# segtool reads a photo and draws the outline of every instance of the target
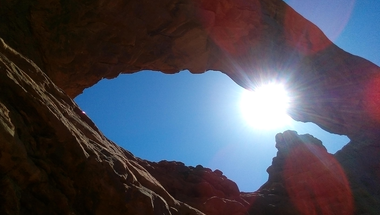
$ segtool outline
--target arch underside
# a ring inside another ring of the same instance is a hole
[[[193,73],[202,73],[208,70],[222,71],[242,87],[250,88],[264,79],[286,79],[289,88],[297,95],[296,101],[290,112],[292,117],[296,120],[315,123],[329,132],[351,136],[366,132],[378,126],[378,113],[369,113],[372,109],[369,89],[377,77],[380,70],[377,66],[366,60],[343,51],[326,38],[322,31],[280,0],[253,1],[234,1],[168,0],[156,2],[144,3],[137,1],[104,2],[100,1],[86,2],[56,2],[52,4],[37,3],[29,5],[28,18],[13,17],[16,21],[30,26],[30,37],[20,39],[20,29],[4,28],[3,36],[6,42],[32,59],[44,69],[50,78],[72,98],[104,78],[113,78],[122,73],[132,73],[144,70],[152,70],[170,74],[186,69]]]

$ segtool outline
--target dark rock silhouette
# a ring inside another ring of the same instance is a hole
[[[0,97],[0,214],[245,214],[380,214],[380,151],[379,141],[380,115],[379,106],[380,68],[368,61],[345,52],[332,44],[316,26],[306,20],[280,0],[257,0],[247,1],[217,0],[203,1],[199,0],[129,1],[2,1],[0,9]],[[249,88],[261,78],[286,79],[289,90],[297,95],[290,112],[295,120],[314,122],[329,132],[348,135],[351,141],[334,155],[328,154],[320,142],[311,136],[288,131],[276,137],[278,153],[268,170],[269,180],[255,193],[243,193],[219,171],[212,171],[203,167],[186,167],[180,163],[163,161],[158,163],[141,160],[107,139],[71,99],[103,78],[113,78],[122,73],[133,73],[145,69],[155,70],[171,74],[187,68],[195,74],[215,69],[226,74],[242,87]]]
[[[139,164],[140,160],[104,137],[91,121],[65,93],[54,85],[46,75],[31,61],[20,55],[0,40],[0,84],[1,88],[0,103],[0,126],[1,154],[0,165],[1,177],[0,214],[188,214],[203,214],[197,210],[175,199]]]

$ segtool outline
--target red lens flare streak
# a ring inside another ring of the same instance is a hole
[[[369,82],[366,87],[365,92],[365,105],[366,111],[373,120],[379,123],[380,123],[380,74],[378,75],[373,77]]]
[[[316,214],[331,215],[353,215],[353,200],[348,181],[345,174],[340,165],[331,154],[327,153],[323,147],[310,144],[296,144],[298,145],[293,147],[287,156],[284,168],[284,178],[287,191],[293,203],[303,215],[312,215]]]
[[[197,12],[200,20],[203,26],[210,37],[219,48],[230,55],[235,56],[244,55],[248,50],[248,43],[258,40],[256,38],[260,36],[260,29],[258,28],[261,17],[261,9],[260,2],[256,0],[249,1],[245,0],[230,1],[224,0],[221,1],[217,0],[202,1],[200,8]]]

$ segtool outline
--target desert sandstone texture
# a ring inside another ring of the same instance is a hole
[[[345,52],[329,41],[319,29],[280,0],[151,0],[79,1],[35,0],[31,1],[1,0],[0,17],[0,115],[0,214],[108,214],[160,214],[259,215],[270,214],[293,215],[329,214],[334,215],[380,214],[380,68],[369,61]],[[268,169],[269,179],[258,191],[250,193],[241,192],[235,183],[227,178],[218,170],[213,171],[204,166],[188,167],[179,161],[163,161],[156,163],[140,159],[106,138],[71,99],[104,78],[113,78],[122,73],[132,73],[147,69],[170,74],[187,69],[193,73],[202,73],[211,70],[222,71],[243,88],[249,88],[262,79],[275,78],[289,80],[287,88],[297,95],[290,114],[296,120],[315,123],[327,131],[348,136],[351,141],[334,155],[328,153],[321,142],[310,135],[299,135],[293,131],[285,131],[276,136],[277,155]]]

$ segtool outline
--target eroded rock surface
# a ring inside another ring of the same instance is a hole
[[[0,14],[0,37],[28,58],[23,57],[1,41],[0,46],[0,184],[0,214],[216,214],[380,214],[380,152],[379,148],[380,112],[380,68],[370,62],[345,52],[330,42],[316,26],[306,20],[280,0],[232,0],[96,1],[72,1],[44,0],[22,1],[1,1]],[[299,136],[293,132],[285,132],[277,136],[278,154],[268,169],[269,179],[256,193],[240,193],[235,184],[219,172],[200,167],[191,168],[175,162],[152,163],[140,160],[108,140],[103,135],[71,99],[103,78],[112,78],[121,73],[132,73],[145,69],[174,73],[187,68],[195,74],[212,69],[225,73],[241,86],[251,88],[259,80],[269,78],[286,79],[290,91],[296,95],[291,114],[295,120],[314,122],[330,132],[349,135],[351,142],[335,155],[328,154],[319,141],[310,136]]]
[[[140,160],[104,137],[91,121],[63,91],[56,87],[44,73],[31,61],[23,57],[0,40],[0,150],[0,185],[1,189],[0,200],[0,214],[7,214],[180,214],[204,214],[199,211],[173,198],[148,171],[139,164]]]
[[[230,180],[219,170],[212,171],[211,169],[205,168],[200,165],[193,167],[188,167],[180,162],[175,162],[163,161],[156,163],[146,161],[143,165],[163,186],[173,197],[190,205],[208,214],[217,214],[221,215],[236,214],[246,214],[249,203],[240,197],[240,192],[236,183]]]
[[[122,73],[131,73],[146,69],[172,73],[187,69],[194,73],[201,73],[207,70],[216,70],[225,73],[241,86],[250,88],[263,79],[284,79],[288,81],[288,87],[293,91],[297,101],[292,109],[292,116],[297,120],[314,122],[330,132],[348,135],[352,137],[359,133],[371,133],[379,127],[380,119],[378,92],[380,68],[368,61],[345,52],[336,46],[314,25],[302,17],[281,0],[183,0],[143,1],[137,0],[104,2],[106,1],[78,1],[37,0],[29,2],[11,1],[4,2],[0,11],[2,15],[0,35],[7,42],[38,64],[59,87],[72,97],[77,95],[103,78],[113,78]]]
[[[259,190],[265,190],[275,196],[279,199],[283,199],[285,193],[286,200],[289,200],[299,214],[312,214],[316,212],[318,214],[353,214],[354,210],[353,195],[345,172],[334,156],[328,152],[319,140],[310,135],[298,135],[293,131],[287,131],[276,136],[276,147],[278,150],[277,156],[273,159],[273,163],[268,169],[269,176],[268,180]],[[282,200],[273,206],[281,208],[277,205],[282,203]],[[291,212],[290,214],[295,214],[295,212]]]

